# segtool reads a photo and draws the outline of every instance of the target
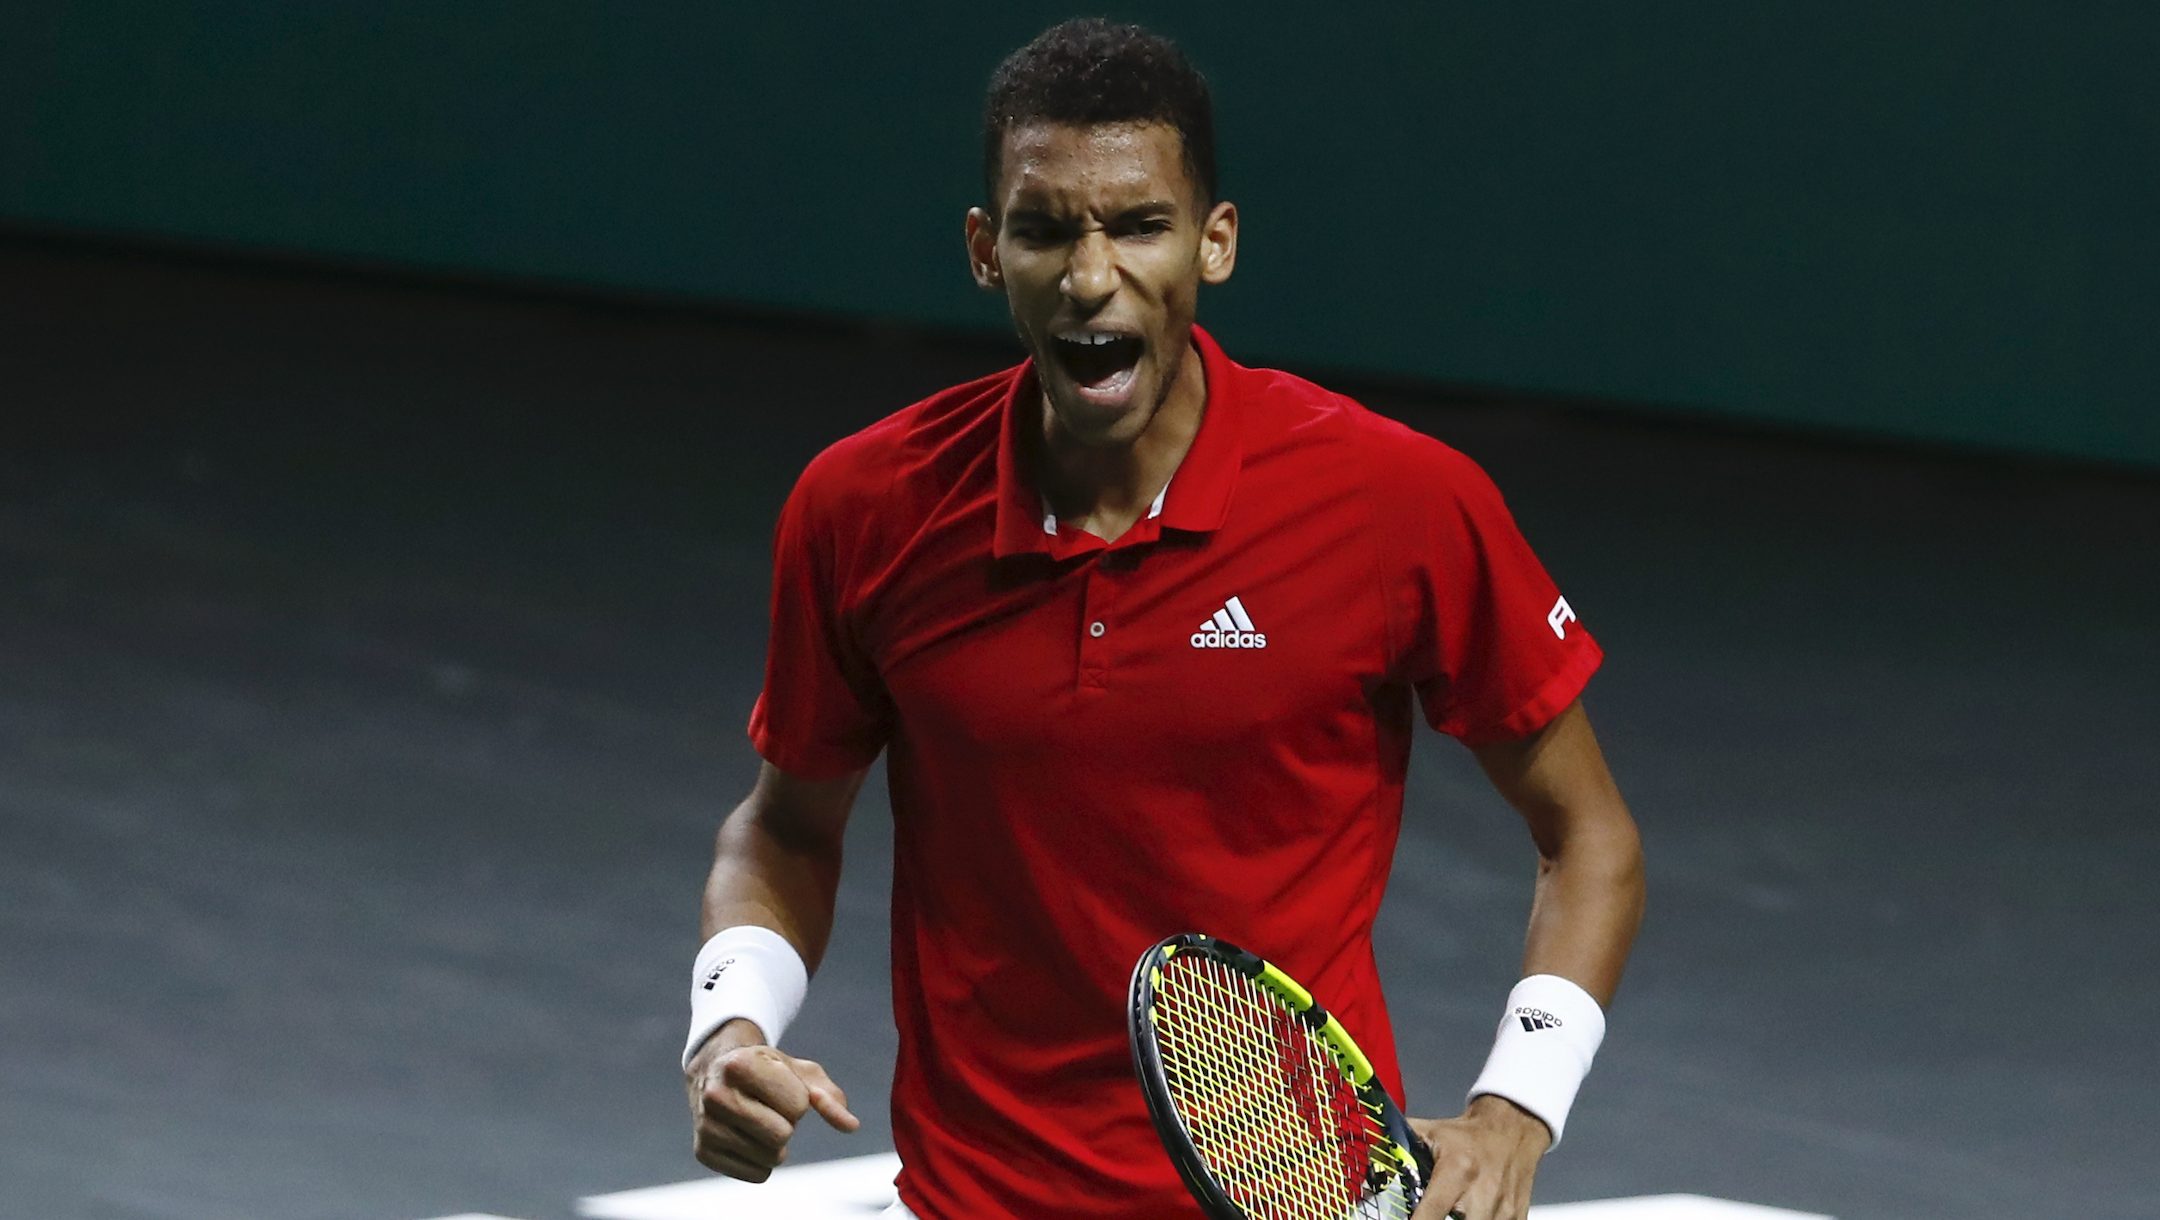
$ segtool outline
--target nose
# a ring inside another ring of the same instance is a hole
[[[1084,233],[1073,244],[1066,271],[1060,286],[1062,293],[1076,305],[1090,311],[1106,303],[1118,287],[1118,274],[1114,259],[1114,246],[1107,234],[1097,230]]]

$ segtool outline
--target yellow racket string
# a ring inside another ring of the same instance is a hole
[[[1325,1105],[1321,1081],[1334,1086],[1333,1058],[1275,998],[1222,964],[1206,960],[1191,980],[1200,986],[1181,998],[1206,1000],[1186,1010],[1212,1019],[1212,1024],[1196,1022],[1196,1030],[1215,1037],[1192,1039],[1187,1062],[1209,1105],[1190,1107],[1196,1127],[1209,1131],[1204,1139],[1233,1198],[1253,1216],[1337,1220],[1346,1216],[1399,1214],[1402,1208],[1364,1207],[1363,1155],[1344,1147],[1341,1111]],[[1203,1048],[1222,1049],[1236,1046],[1237,1052],[1208,1055]]]
[[[1160,969],[1152,1018],[1174,1109],[1196,1148],[1232,1201],[1257,1220],[1407,1220],[1409,1209],[1385,1148],[1391,1146],[1376,1117],[1359,1101],[1334,1053],[1276,996],[1245,975],[1204,954],[1180,954]]]

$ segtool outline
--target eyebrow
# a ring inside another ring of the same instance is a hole
[[[1148,200],[1119,209],[1112,219],[1131,219],[1174,214],[1177,210],[1175,203],[1165,200]],[[1044,222],[1062,222],[1065,218],[1037,205],[1011,208],[1006,214],[1007,220],[1022,220]]]

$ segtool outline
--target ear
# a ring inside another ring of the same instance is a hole
[[[1234,269],[1237,251],[1238,215],[1235,205],[1226,200],[1213,205],[1202,223],[1199,253],[1201,281],[1210,284],[1221,284],[1229,279]]]
[[[965,224],[965,241],[972,277],[978,286],[988,292],[1002,289],[1002,271],[998,260],[996,223],[984,208],[976,207],[968,211]]]

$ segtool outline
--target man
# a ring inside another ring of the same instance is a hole
[[[986,204],[968,213],[965,244],[977,284],[1005,295],[1028,362],[929,398],[835,445],[813,461],[786,503],[776,535],[772,641],[750,735],[765,761],[754,790],[723,826],[707,891],[685,1068],[701,1162],[732,1177],[763,1181],[808,1112],[852,1131],[844,1094],[819,1066],[775,1048],[830,930],[844,821],[869,764],[886,752],[897,847],[891,957],[900,1052],[892,1099],[902,1213],[937,1220],[1000,1216],[1157,1218],[1198,1214],[1154,1135],[1130,1069],[1123,1010],[1130,963],[1163,935],[1200,929],[1260,952],[1312,987],[1359,1037],[1396,1096],[1401,1082],[1369,937],[1398,832],[1413,711],[1471,746],[1494,784],[1526,819],[1540,858],[1524,968],[1487,1068],[1460,1117],[1412,1122],[1437,1156],[1423,1217],[1518,1218],[1597,1042],[1642,906],[1638,839],[1576,698],[1602,655],[1528,549],[1488,479],[1455,451],[1296,377],[1235,365],[1193,321],[1199,286],[1227,281],[1237,258],[1238,212],[1217,194],[1207,86],[1169,43],[1134,28],[1081,20],[1055,27],[1007,59],[992,80],[985,121]]]

